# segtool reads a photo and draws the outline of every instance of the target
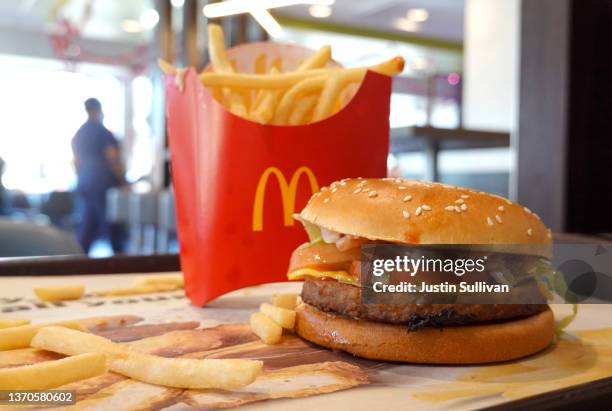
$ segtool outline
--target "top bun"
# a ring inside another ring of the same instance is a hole
[[[539,217],[528,209],[505,198],[471,189],[440,184],[395,178],[373,179],[358,179],[338,180],[314,195],[300,214],[301,220],[338,233],[403,244],[506,244],[525,245],[523,253],[546,256],[550,254],[551,236],[550,231],[542,222]]]

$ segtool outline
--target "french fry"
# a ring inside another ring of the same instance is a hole
[[[10,328],[25,325],[30,324],[30,320],[12,319],[6,319],[4,320],[0,319],[0,329]]]
[[[43,362],[29,365],[0,369],[0,390],[44,390],[59,387],[65,384],[94,377],[103,374],[107,372],[106,357],[103,353],[87,353],[57,360]]]
[[[139,278],[135,280],[134,285],[138,286],[141,285],[150,285],[171,284],[180,287],[184,287],[184,279],[182,274],[172,274],[168,275],[156,275],[146,276]]]
[[[29,347],[32,339],[41,328],[52,325],[58,327],[64,327],[79,330],[83,330],[83,327],[78,322],[72,321],[64,321],[62,322],[57,322],[49,324],[45,324],[25,325],[2,329],[0,329],[0,351]]]
[[[338,106],[341,108],[345,107],[352,99],[356,94],[359,89],[360,85],[361,84],[355,83],[351,83],[344,88],[340,94],[339,98],[338,99]]]
[[[211,89],[214,98],[234,114],[263,124],[288,125],[304,124],[311,121],[317,121],[330,116],[342,109],[352,98],[358,89],[357,83],[361,82],[368,70],[390,76],[395,75],[404,69],[404,59],[398,56],[372,66],[349,68],[326,68],[327,64],[331,61],[332,53],[330,45],[322,47],[300,64],[295,71],[282,73],[282,60],[279,56],[270,62],[266,54],[259,54],[254,60],[254,74],[236,72],[236,61],[229,61],[225,47],[223,31],[219,25],[211,24],[209,28],[209,49],[212,71],[204,72],[199,75],[202,84]],[[165,72],[173,72],[174,68],[161,60],[160,65]]]
[[[117,288],[93,292],[97,296],[105,297],[126,296],[133,295],[148,294],[162,292],[173,291],[182,288],[182,287],[176,284],[161,284],[156,284],[138,285],[130,287]]]
[[[251,91],[247,90],[243,90],[240,92],[242,108],[245,110],[244,115],[241,116],[243,117],[247,117],[248,115],[248,108],[251,107],[252,102],[250,101],[252,100]]]
[[[218,24],[208,24],[208,37],[209,41],[208,43],[210,59],[212,64],[213,69],[215,72],[226,73],[233,73],[234,71],[227,57],[225,46],[223,30]]]
[[[321,89],[325,81],[325,76],[322,76],[314,78],[306,79],[296,84],[286,93],[282,97],[276,111],[275,118],[273,123],[277,125],[286,125],[289,118],[292,105],[297,95],[301,93],[306,93]],[[331,58],[331,46],[324,46],[299,66],[297,72],[324,67]],[[305,111],[295,116],[303,118]]]
[[[337,70],[332,70],[332,72],[325,82],[325,84],[313,113],[313,121],[318,121],[323,119],[332,115],[335,103],[341,91],[345,84],[345,77],[341,71]]]
[[[246,93],[248,91],[242,90],[238,92],[234,92],[230,90],[227,96],[225,105],[228,107],[230,112],[238,116],[242,117],[246,117],[248,113],[246,108],[242,94]]]
[[[307,59],[298,67],[297,71],[303,71],[317,68],[321,68],[325,66],[329,62],[331,58],[331,48],[328,44],[320,49],[315,53]]]
[[[279,103],[275,114],[274,123],[280,125],[286,124],[293,106],[294,106],[294,102],[298,95],[315,92],[323,88],[327,79],[327,76],[324,75],[305,79],[297,83],[293,86],[284,94]]]
[[[219,25],[215,24],[209,24],[208,28],[209,46],[209,52],[213,69],[215,72],[224,73],[235,73],[235,69],[228,59],[225,47],[223,31]],[[243,117],[247,115],[246,107],[243,95],[230,89],[223,89],[223,95],[224,103],[233,114]]]
[[[168,62],[166,60],[159,58],[158,61],[158,65],[164,74],[168,75],[172,74],[176,74],[177,70],[177,69]]]
[[[256,121],[260,123],[265,124],[269,123],[273,118],[275,114],[275,109],[279,95],[279,91],[275,90],[265,90],[260,105],[256,107],[254,111],[251,113],[251,117]],[[271,75],[279,74],[279,70],[275,67],[272,67],[270,71]]]
[[[251,105],[251,111],[255,111],[257,107],[259,107],[260,106],[262,102],[264,97],[267,95],[266,90],[261,89],[256,92],[255,100],[254,98]]]
[[[296,83],[307,78],[329,74],[330,69],[321,68],[297,72],[298,71],[279,74],[274,76],[267,74],[226,73],[206,72],[199,74],[200,79],[205,86],[214,87],[246,88],[279,89],[288,88],[292,86]],[[344,69],[333,69],[343,71],[348,81],[358,81],[365,73],[367,69],[378,73],[391,76],[402,71],[404,66],[404,59],[398,56],[379,64],[367,67],[360,67]]]
[[[265,314],[259,312],[251,315],[250,322],[251,330],[264,341],[268,345],[276,344],[280,342],[282,337],[282,327]]]
[[[294,328],[296,315],[295,311],[276,306],[268,303],[262,303],[260,306],[260,312],[271,318],[275,322],[283,328],[291,330]]]
[[[110,340],[100,336],[78,330],[74,330],[55,326],[49,326],[40,328],[30,342],[30,346],[67,355],[76,355],[86,353],[99,352],[107,354],[114,352],[124,352],[126,349],[121,345],[114,343]]]
[[[369,70],[382,74],[389,76],[392,76],[400,73],[404,70],[405,61],[402,57],[397,56],[378,64],[368,67]]]
[[[272,294],[272,304],[279,307],[291,310],[295,309],[297,305],[298,294],[286,293],[281,293],[277,294]]]
[[[132,352],[111,355],[110,366],[113,371],[137,380],[152,384],[189,389],[234,389],[243,387],[252,383],[262,371],[263,361],[238,359],[201,359],[179,358],[168,358]]]
[[[254,64],[254,73],[259,74],[265,74],[267,71],[267,58],[266,54],[262,53],[256,57]],[[252,98],[249,107],[249,111],[252,111],[261,104],[261,100],[263,99],[264,95],[264,91],[262,90],[253,89],[249,91],[255,98]]]
[[[278,57],[271,62],[270,72],[272,73],[272,69],[275,69],[275,73],[279,73],[282,72],[282,59],[279,57]]]
[[[255,59],[254,68],[254,72],[257,74],[263,74],[267,72],[267,57],[266,55],[262,53]]]
[[[69,355],[76,355],[88,352],[101,352],[106,354],[109,369],[124,376],[147,383],[171,387],[191,389],[233,389],[242,387],[254,381],[261,372],[263,361],[236,359],[209,359],[167,358],[131,351],[102,337],[82,332],[54,327],[47,327],[40,330],[31,342],[34,347]]]
[[[215,100],[221,104],[223,104],[224,103],[223,98],[224,100],[223,89],[221,88],[216,87],[218,88],[210,88],[211,92],[212,95]]]
[[[83,295],[85,291],[85,287],[76,285],[74,286],[66,286],[44,287],[35,287],[33,290],[38,299],[42,301],[52,302],[61,301],[75,300],[80,299]]]
[[[230,105],[230,112],[231,110],[231,104],[235,105],[234,106],[234,110],[240,112],[244,109],[244,114],[238,114],[243,117],[247,116],[247,109],[251,104],[251,90],[241,90],[237,93],[239,93],[239,98],[234,98]],[[230,60],[230,64],[234,73],[237,71],[237,64],[235,60]]]
[[[318,69],[301,72],[288,72],[273,76],[269,74],[257,74],[237,73],[233,74],[210,72],[204,72],[199,75],[200,79],[205,86],[210,87],[225,87],[243,89],[250,89],[254,88],[261,89],[279,89],[288,88],[292,86],[296,83],[307,78],[323,74],[325,74],[324,69]]]
[[[270,90],[266,89],[261,89],[256,92],[255,98],[251,108],[251,119],[253,113],[257,112],[258,108],[262,109],[261,108],[264,103],[264,99],[270,98]],[[280,70],[274,66],[274,63],[270,69],[269,74],[276,74],[280,73]]]
[[[291,126],[303,124],[307,123],[306,118],[309,112],[312,112],[318,101],[318,96],[314,95],[310,95],[302,98],[295,104],[292,112],[290,116],[287,124]]]

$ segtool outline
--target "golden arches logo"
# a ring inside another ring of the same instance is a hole
[[[265,193],[269,178],[273,175],[279,184],[283,209],[284,226],[292,226],[294,222],[293,215],[295,211],[295,199],[297,191],[297,186],[302,175],[306,175],[309,181],[311,189],[313,193],[318,192],[319,188],[317,180],[311,169],[305,166],[301,166],[295,171],[288,184],[283,173],[276,167],[269,167],[264,171],[260,177],[256,190],[253,206],[252,227],[253,231],[263,231],[263,213]]]

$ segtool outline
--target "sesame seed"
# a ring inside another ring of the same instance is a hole
[[[403,186],[398,186],[399,191],[400,190],[404,190],[408,188],[404,186]]]
[[[339,184],[339,185],[344,186],[348,185],[347,184],[346,181],[342,180]]]
[[[411,195],[408,195],[404,197],[403,200],[405,202],[411,201],[412,197]]]
[[[334,193],[338,190],[337,189],[335,186],[334,188],[332,188],[331,192]]]
[[[454,202],[457,204],[463,204],[464,202],[464,200],[463,199],[459,199]]]
[[[328,198],[330,197],[326,198],[322,201],[325,203],[329,203],[330,202],[330,198]]]
[[[504,206],[500,206],[499,205],[498,210],[502,212],[506,210],[505,209]]]
[[[495,220],[496,218],[497,222],[501,224],[503,222],[501,217],[499,215],[495,215]]]
[[[528,214],[532,214],[532,212],[529,208],[525,207],[523,207],[524,211],[528,213]]]
[[[369,192],[371,190],[368,186],[366,189],[365,187],[362,191],[365,193]]]
[[[459,213],[461,212],[461,210],[459,206],[454,206],[454,210]]]
[[[469,207],[465,204],[462,204],[460,207],[460,208],[462,211],[466,211],[468,208]]]
[[[432,208],[428,205],[424,204],[420,207],[424,210],[427,211],[431,211]]]
[[[417,216],[421,215],[422,211],[422,209],[419,205],[416,210],[415,213]]]
[[[328,190],[328,187],[325,186],[321,188],[321,191],[324,192]]]
[[[400,178],[395,178],[395,182],[397,183],[401,183],[402,181],[402,179]]]
[[[493,226],[494,224],[491,218],[489,217],[487,217],[487,223],[489,226]]]
[[[463,199],[467,199],[471,196],[467,195],[463,194],[465,195],[461,195],[461,198]]]
[[[512,202],[509,200],[507,199],[505,200],[508,205],[512,205]]]
[[[405,219],[407,219],[411,216],[410,215],[409,211],[405,210],[404,211],[403,209],[402,214]]]
[[[377,196],[377,192],[375,191],[371,191],[367,194],[369,195],[367,196],[372,198]]]
[[[531,235],[532,237],[533,231],[530,227],[527,231],[527,233],[530,237]]]
[[[358,188],[354,190],[353,193],[354,194],[359,194],[361,192],[361,188]]]
[[[451,205],[447,206],[444,209],[447,211],[455,211],[455,206]]]

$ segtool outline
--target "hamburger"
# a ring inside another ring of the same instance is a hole
[[[291,257],[288,279],[304,281],[300,302],[296,311],[296,333],[308,341],[330,349],[344,351],[360,357],[377,360],[437,364],[469,364],[505,361],[530,355],[549,346],[554,339],[554,317],[547,304],[480,304],[366,303],[362,298],[361,268],[362,246],[370,244],[392,244],[424,248],[448,244],[460,247],[471,245],[510,245],[516,261],[544,260],[550,258],[551,232],[532,211],[502,197],[470,189],[440,184],[388,178],[383,179],[345,179],[334,183],[315,194],[297,217],[303,223],[311,241],[298,247]],[[528,264],[513,264],[510,269],[518,276],[523,275]]]

